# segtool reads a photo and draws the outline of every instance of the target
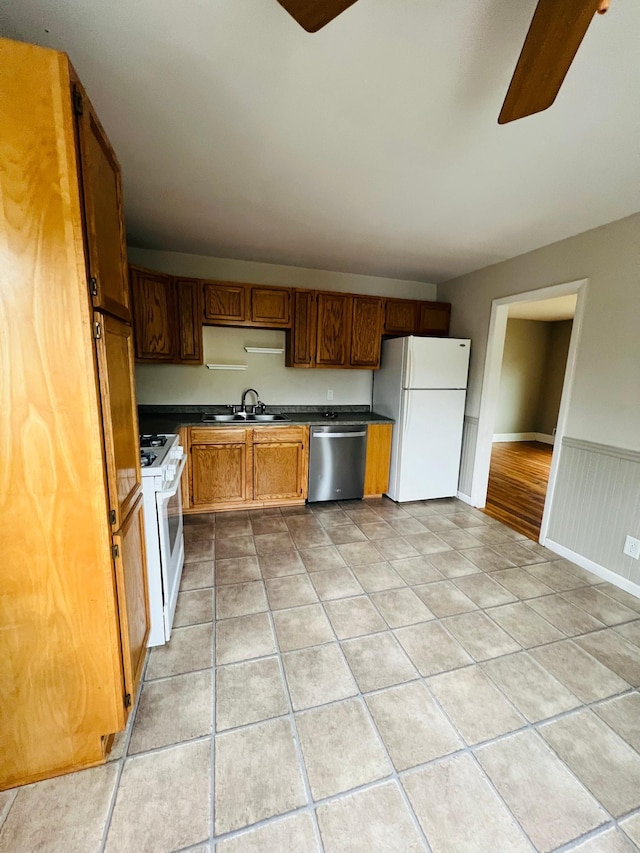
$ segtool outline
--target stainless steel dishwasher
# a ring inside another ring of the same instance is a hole
[[[347,426],[333,425],[310,427],[309,479],[308,502],[362,498],[364,491],[364,483],[367,431],[367,425],[351,425]]]

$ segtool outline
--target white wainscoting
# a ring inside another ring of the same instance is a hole
[[[458,497],[467,503],[471,503],[471,487],[474,467],[478,429],[478,418],[466,415],[464,419],[460,470],[458,488]]]
[[[547,533],[544,543],[547,547],[634,594],[640,595],[640,562],[622,553],[626,535],[640,537],[640,452],[566,437],[562,441],[557,478]]]

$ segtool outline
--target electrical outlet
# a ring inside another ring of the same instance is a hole
[[[327,399],[328,401],[332,401],[334,396],[334,394],[333,390],[329,390],[331,389],[327,390]]]
[[[635,538],[631,536],[627,535],[625,540],[625,544],[623,549],[623,553],[637,560],[640,559],[640,539]]]

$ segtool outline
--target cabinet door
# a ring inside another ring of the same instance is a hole
[[[189,280],[177,280],[176,285],[178,309],[178,360],[184,363],[203,364],[202,282]]]
[[[108,489],[112,529],[118,530],[137,499],[141,483],[140,463],[138,441],[138,425],[133,368],[133,344],[131,327],[120,320],[95,312],[94,317],[94,332],[96,342]]]
[[[418,303],[414,301],[390,299],[385,299],[384,334],[400,334],[409,335],[414,334],[417,328],[417,315]]]
[[[89,100],[77,83],[74,88],[77,120],[88,261],[92,296],[94,306],[128,321],[131,319],[129,288],[126,263],[126,252],[120,171],[119,164]]]
[[[303,481],[304,461],[304,446],[302,442],[295,442],[287,443],[276,443],[254,444],[253,451],[253,500],[261,500],[292,499],[304,497],[305,490]]]
[[[192,493],[191,506],[207,506],[218,503],[242,502],[247,500],[246,444],[210,444],[202,445],[192,444],[190,458],[191,463]]]
[[[317,299],[316,344],[316,353],[315,362],[317,367],[349,367],[349,360],[351,296],[338,293],[319,293]]]
[[[388,490],[391,450],[391,445],[393,424],[370,424],[368,428],[365,473],[364,495],[368,497],[384,494]]]
[[[174,281],[170,276],[130,267],[133,304],[135,339],[135,355],[137,360],[145,360],[155,362],[168,362],[176,360],[177,353],[176,302],[176,294]]]
[[[291,290],[284,288],[270,288],[250,287],[250,301],[249,320],[256,325],[282,328],[291,326]]]
[[[316,323],[316,292],[307,290],[296,290],[294,294],[294,312],[292,330],[287,332],[286,367],[313,367],[315,359]]]
[[[140,493],[136,502],[120,530],[113,537],[115,568],[125,689],[125,708],[130,708],[135,698],[144,663],[150,622],[149,617],[147,589],[147,581],[142,494]]]
[[[204,315],[206,319],[221,325],[236,325],[244,323],[247,318],[246,305],[246,287],[240,284],[217,282],[207,282],[204,286]]]
[[[351,367],[377,369],[380,364],[382,329],[382,299],[376,297],[354,296],[352,303],[351,341],[350,358]]]
[[[427,302],[419,302],[419,320],[417,334],[440,336],[447,336],[449,332],[451,306],[449,303]]]

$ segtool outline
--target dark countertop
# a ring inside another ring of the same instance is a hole
[[[247,426],[274,426],[327,424],[350,425],[385,423],[394,423],[393,419],[371,412],[369,406],[341,406],[329,407],[277,406],[267,406],[267,413],[282,413],[287,415],[287,421],[267,422],[247,422]],[[173,406],[154,406],[142,405],[138,407],[140,433],[175,433],[180,427],[193,426],[204,426],[216,428],[225,428],[243,426],[243,422],[202,422],[202,415],[205,411],[228,415],[229,411],[226,406],[213,405]],[[336,412],[336,418],[328,418],[323,414],[327,411]]]

